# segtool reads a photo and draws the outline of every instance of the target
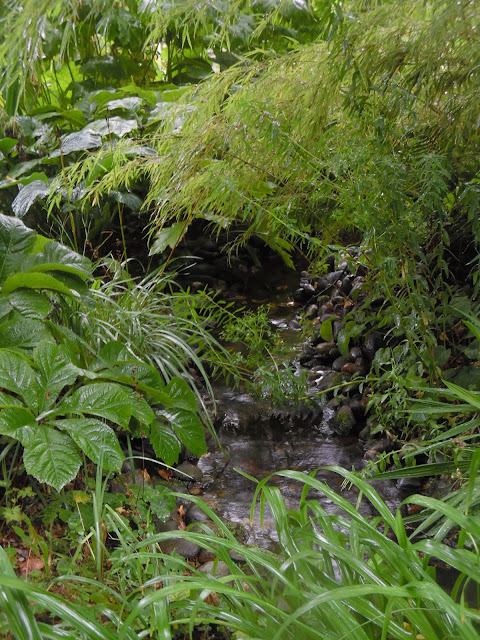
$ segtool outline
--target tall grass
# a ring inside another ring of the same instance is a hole
[[[369,484],[343,469],[335,468],[336,472],[358,488],[361,499],[369,501],[379,515],[371,519],[364,517],[357,508],[312,475],[286,470],[278,474],[303,483],[304,488],[298,509],[288,509],[278,489],[268,485],[268,478],[258,483],[256,493],[262,515],[267,507],[274,519],[281,549],[279,556],[260,548],[242,546],[211,509],[198,498],[191,497],[215,523],[215,532],[206,522],[184,531],[167,532],[140,539],[117,513],[107,508],[105,514],[117,534],[119,550],[111,556],[110,583],[97,585],[118,603],[113,609],[106,596],[102,625],[85,608],[52,595],[7,573],[5,552],[0,552],[4,569],[0,579],[3,615],[16,639],[36,638],[35,620],[6,603],[26,598],[60,619],[43,637],[111,638],[126,639],[175,637],[176,632],[193,634],[198,625],[219,625],[239,637],[263,640],[305,639],[412,640],[478,639],[480,631],[479,601],[467,603],[464,590],[469,582],[480,587],[480,560],[479,556],[480,520],[453,501],[414,496],[409,501],[439,514],[447,524],[431,538],[417,536],[410,540],[399,509],[394,515]],[[213,552],[227,574],[217,578],[201,572],[179,557],[162,555],[158,544],[171,537],[186,538]],[[437,561],[447,564],[458,579],[452,596],[435,583]],[[445,545],[441,534],[458,530],[457,546]],[[337,514],[327,513],[318,499],[323,495],[336,505]],[[468,491],[478,493],[480,485],[475,478]],[[21,620],[31,631],[28,636],[19,626]],[[119,582],[116,589],[110,584],[114,575]],[[155,574],[144,569],[154,563]]]

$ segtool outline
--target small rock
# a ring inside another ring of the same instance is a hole
[[[344,436],[349,434],[356,423],[355,418],[351,409],[348,405],[343,405],[336,411],[331,420],[329,425],[332,430],[339,435]]]
[[[333,254],[329,254],[325,260],[325,264],[327,265],[329,272],[333,271],[335,268],[335,255]]]
[[[397,487],[399,490],[412,491],[421,491],[423,487],[425,481],[425,477],[412,477],[410,478],[406,477],[398,480],[397,483]]]
[[[221,560],[217,562],[210,560],[204,564],[199,568],[199,572],[205,573],[213,577],[219,578],[227,576],[231,573],[229,568],[227,564]]]
[[[182,480],[189,480],[190,478],[197,482],[201,480],[203,476],[202,471],[195,465],[189,462],[185,461],[178,465],[174,472],[174,476]]]
[[[209,520],[208,516],[198,505],[193,503],[189,507],[186,512],[185,516],[185,520],[186,524],[191,524],[195,522],[203,522]]]
[[[317,305],[315,304],[310,304],[305,311],[305,317],[308,319],[312,319],[316,317],[319,309]]]
[[[168,554],[175,553],[187,559],[191,559],[196,558],[200,551],[201,547],[195,543],[182,538],[171,538],[161,542],[160,547],[163,553]]]
[[[359,347],[352,347],[349,352],[350,357],[355,361],[358,358],[362,357],[362,349]]]
[[[342,371],[342,367],[347,364],[350,364],[350,360],[347,358],[341,356],[341,357],[336,358],[333,363],[332,366],[333,371],[339,372]]]
[[[325,342],[317,345],[315,349],[317,354],[322,355],[328,355],[331,351],[331,350],[336,348],[336,346],[334,342]]]
[[[202,548],[199,553],[198,556],[198,562],[202,565],[206,564],[208,562],[215,560],[216,556],[216,554],[212,551],[208,549]]]

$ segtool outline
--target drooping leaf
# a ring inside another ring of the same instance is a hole
[[[31,430],[36,428],[37,422],[31,413],[22,407],[18,406],[19,407],[8,407],[0,410],[0,433],[16,439],[20,441],[23,444],[27,439]],[[7,400],[7,398],[2,399]]]
[[[177,376],[172,379],[164,390],[166,394],[170,397],[172,407],[186,410],[192,412],[196,412],[197,408],[195,395],[189,385],[184,379]]]
[[[81,255],[58,242],[47,239],[43,247],[42,253],[32,255],[28,262],[29,268],[35,267],[39,271],[60,271],[64,270],[83,279],[87,279],[91,277],[93,268],[90,260],[86,257]]]
[[[61,155],[67,155],[73,152],[82,151],[94,148],[100,147],[102,143],[101,136],[89,127],[88,127],[80,131],[69,134],[62,138],[60,147],[48,155],[51,158],[59,157]]]
[[[51,275],[46,273],[28,272],[26,273],[16,273],[7,277],[3,284],[2,293],[5,295],[19,288],[44,289],[52,290],[70,296],[78,296],[78,293],[70,288],[61,283],[58,279]]]
[[[161,253],[168,247],[173,249],[177,244],[188,228],[184,222],[179,222],[167,227],[163,228],[155,234],[155,240],[151,249],[150,250],[150,255]]]
[[[120,385],[112,383],[95,382],[83,386],[78,389],[67,399],[61,404],[57,412],[58,415],[68,413],[86,414],[101,417],[109,420],[127,429],[132,415],[132,402],[128,394]]]
[[[21,396],[24,400],[27,406],[34,407],[37,405],[38,391],[38,387],[33,369],[31,367],[22,356],[2,349],[0,352],[0,387]]]
[[[60,393],[66,386],[73,384],[78,376],[80,371],[70,360],[62,347],[54,343],[46,342],[42,342],[36,349],[34,355],[34,360],[38,374],[38,382],[39,390],[37,411],[40,413],[49,408],[54,404]]]
[[[89,418],[71,418],[73,419],[56,420],[53,424],[58,427],[67,431],[78,446],[94,463],[99,464],[101,460],[104,468],[104,470],[120,472],[124,458],[124,455],[114,431],[107,425],[97,420]]]
[[[0,214],[0,283],[13,272],[18,271],[21,267],[26,255],[31,252],[35,244],[37,234],[33,231],[25,226],[21,221],[11,217]]]
[[[143,201],[140,197],[132,193],[124,192],[116,192],[116,196],[118,197],[118,201],[122,204],[126,205],[132,212],[138,213],[142,207]]]
[[[151,425],[150,430],[150,441],[158,458],[162,460],[169,465],[173,465],[178,462],[181,446],[177,437],[169,426],[158,421],[154,421]]]
[[[17,217],[22,218],[29,210],[37,198],[46,198],[50,192],[50,186],[41,180],[35,180],[21,187],[16,197],[12,203],[12,210]]]
[[[39,482],[43,482],[52,486],[58,491],[76,476],[81,463],[81,459],[79,451],[69,434],[60,432],[46,424],[38,424],[31,434],[24,448],[23,459],[27,473],[34,476]]]
[[[200,456],[206,452],[206,446],[203,427],[201,422],[197,415],[189,411],[181,410],[176,411],[162,411],[160,415],[169,421],[175,432],[182,443],[194,454]]]

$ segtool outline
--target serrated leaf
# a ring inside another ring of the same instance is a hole
[[[38,395],[38,388],[34,371],[22,356],[10,352],[2,349],[0,352],[0,387],[21,396],[24,400],[27,406],[36,406]]]
[[[19,288],[44,289],[52,290],[70,296],[78,296],[78,293],[61,283],[58,279],[51,275],[46,273],[30,272],[25,273],[16,273],[7,277],[3,283],[2,292],[5,295]]]
[[[44,293],[35,290],[21,289],[17,289],[8,295],[8,301],[9,305],[24,317],[41,320],[48,314],[52,307],[51,303],[47,298]]]
[[[57,414],[66,413],[89,414],[107,419],[127,429],[132,415],[132,402],[129,396],[120,385],[113,383],[94,382],[83,386],[75,391],[71,396],[62,403],[58,409]]]
[[[37,423],[32,414],[22,407],[18,406],[19,407],[9,407],[5,408],[0,411],[0,433],[19,440],[23,445],[27,440],[30,432],[37,427]],[[8,400],[4,396],[3,400]]]
[[[100,147],[102,143],[101,136],[90,127],[64,136],[61,140],[60,148],[49,154],[50,159],[74,152],[82,151],[94,148]]]
[[[47,424],[38,424],[25,445],[23,457],[25,468],[28,474],[33,475],[39,482],[46,483],[52,486],[58,491],[76,476],[81,463],[81,459],[79,451],[69,434],[59,432]]]
[[[104,469],[108,471],[120,471],[124,460],[124,455],[114,431],[107,425],[97,420],[86,418],[72,419],[56,420],[53,424],[58,427],[67,431],[80,449],[95,463],[98,464],[102,461]]]
[[[137,499],[143,500],[149,504],[151,513],[161,519],[166,519],[176,505],[176,500],[171,490],[160,485],[156,487],[154,487],[146,483],[141,485],[129,485],[129,489]]]
[[[158,458],[162,460],[170,466],[176,464],[178,461],[181,450],[180,442],[175,434],[169,426],[158,421],[154,421],[151,425],[150,430],[150,441]]]
[[[58,242],[47,239],[42,248],[41,253],[34,253],[28,261],[29,268],[36,267],[36,270],[51,271],[65,271],[85,280],[91,277],[93,269],[91,261],[86,257],[81,255]]]
[[[118,116],[114,116],[106,119],[93,121],[89,124],[89,128],[102,136],[113,134],[119,137],[122,137],[128,133],[138,128],[138,122],[133,119],[125,119]]]
[[[29,210],[37,198],[46,198],[50,192],[50,186],[41,180],[35,180],[21,187],[17,195],[12,203],[12,210],[17,217],[22,218]]]
[[[81,371],[73,365],[62,347],[54,343],[48,343],[42,342],[37,348],[34,353],[34,360],[38,374],[37,378],[39,389],[37,411],[40,413],[53,406],[60,393],[65,387],[73,384]]]
[[[168,247],[173,249],[189,227],[183,222],[178,222],[169,227],[165,227],[163,228],[155,234],[155,239],[152,247],[150,250],[149,255],[154,255],[163,252]]]
[[[27,228],[20,220],[0,214],[0,282],[3,282],[7,276],[20,269],[25,258],[32,250],[35,244],[37,234],[33,231]]]
[[[144,399],[143,394],[141,394],[136,390],[132,390],[129,392],[130,402],[131,400],[132,416],[134,417],[143,425],[149,426],[155,417],[155,414],[146,400]]]
[[[206,452],[206,447],[203,426],[200,420],[196,414],[185,410],[180,410],[176,411],[164,411],[159,414],[169,421],[181,442],[194,454],[200,456]]]
[[[165,388],[164,391],[170,398],[172,407],[186,410],[192,412],[196,412],[197,408],[195,395],[186,381],[182,378],[178,377],[174,377]]]
[[[24,317],[15,310],[7,320],[0,323],[0,343],[2,347],[22,352],[28,354],[30,350],[37,346],[40,342],[53,339],[42,320]]]

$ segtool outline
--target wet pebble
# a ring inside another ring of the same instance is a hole
[[[206,522],[209,518],[205,511],[200,508],[197,504],[191,504],[187,510],[185,516],[185,520],[186,524],[191,524],[195,522]]]
[[[342,368],[347,364],[351,364],[349,359],[342,356],[339,356],[341,357],[336,358],[332,364],[332,367],[333,371],[339,372],[343,370]]]
[[[193,480],[198,482],[202,479],[203,475],[202,471],[195,465],[187,461],[185,461],[178,465],[174,472],[175,477],[185,481]]]
[[[343,405],[333,415],[329,425],[332,430],[339,435],[344,436],[350,434],[356,422],[352,409],[347,405]]]
[[[208,574],[212,577],[218,578],[227,576],[231,573],[229,568],[227,564],[221,560],[217,562],[210,560],[204,564],[199,568],[199,572]]]

